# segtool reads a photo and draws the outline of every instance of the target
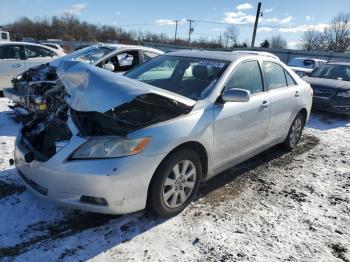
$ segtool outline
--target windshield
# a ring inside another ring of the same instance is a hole
[[[134,69],[125,74],[129,78],[135,79],[148,84],[188,97],[194,100],[202,99],[208,95],[230,62],[228,61],[208,59],[202,58],[180,57],[164,55],[157,57]]]
[[[288,66],[295,67],[300,67],[304,68],[313,69],[315,66],[315,62],[313,60],[298,58],[293,58],[288,64]]]
[[[79,50],[72,54],[72,60],[77,61],[83,62],[87,63],[92,64],[99,59],[110,53],[115,50],[111,47],[105,46],[91,46],[93,47],[89,47]]]
[[[332,79],[336,79],[341,80],[350,81],[350,66],[348,65],[337,65],[327,64],[319,67],[312,72],[309,76],[312,77],[323,78]]]

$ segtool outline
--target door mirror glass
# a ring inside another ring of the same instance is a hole
[[[113,72],[114,72],[115,68],[113,64],[111,63],[107,63],[105,64],[104,64],[103,68],[106,70]]]
[[[224,90],[221,97],[224,102],[248,102],[250,99],[250,93],[248,90],[242,89],[227,89],[229,90]]]

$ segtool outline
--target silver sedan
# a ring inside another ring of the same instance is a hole
[[[255,54],[201,51],[178,51],[159,56],[121,76],[87,64],[74,61],[62,62],[58,68],[58,76],[68,92],[66,100],[70,108],[65,117],[51,116],[33,121],[23,127],[16,140],[15,161],[19,175],[28,188],[41,197],[75,208],[102,213],[126,213],[148,208],[160,216],[170,216],[179,213],[191,202],[200,184],[227,169],[277,144],[283,144],[289,151],[297,145],[311,109],[312,93],[311,87],[279,60],[259,53]]]

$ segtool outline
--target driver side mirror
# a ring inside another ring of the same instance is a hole
[[[243,89],[238,89],[232,88],[234,89],[224,90],[224,91],[221,96],[221,99],[225,102],[248,102],[250,99],[250,91]]]
[[[103,68],[106,70],[113,72],[114,72],[115,68],[113,64],[111,63],[107,63],[105,64],[104,64]]]

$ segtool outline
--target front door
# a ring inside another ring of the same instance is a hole
[[[214,150],[213,167],[214,171],[225,167],[234,161],[245,157],[266,145],[268,128],[270,115],[270,101],[269,94],[265,92],[260,68],[258,61],[253,60],[243,62],[237,66],[234,70],[225,86],[225,89],[238,88],[248,90],[251,94],[250,101],[246,102],[235,102],[217,103],[214,107]]]

